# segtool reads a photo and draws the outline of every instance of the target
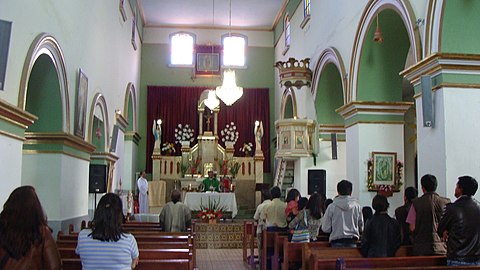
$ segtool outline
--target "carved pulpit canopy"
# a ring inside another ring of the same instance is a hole
[[[294,86],[299,89],[304,86],[310,87],[312,78],[312,72],[309,67],[310,58],[306,58],[302,60],[297,60],[294,58],[289,58],[287,62],[279,61],[275,64],[279,71],[280,81],[281,85],[285,86],[287,88]]]

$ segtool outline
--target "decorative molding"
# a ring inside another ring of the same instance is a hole
[[[120,113],[115,113],[116,121],[116,123],[123,132],[125,133],[126,129],[128,125],[128,120],[124,118],[124,116]]]
[[[312,72],[309,67],[310,58],[306,58],[302,60],[298,60],[294,58],[289,58],[287,62],[280,61],[276,62],[275,66],[279,69],[280,84],[288,88],[294,86],[298,89],[304,86],[311,87],[312,76]]]
[[[0,118],[3,120],[21,128],[26,129],[36,121],[38,117],[13,105],[10,104],[2,99],[0,99]]]
[[[305,16],[300,25],[300,28],[303,29],[304,29],[304,28],[310,20],[311,16],[312,15],[309,15]]]
[[[403,125],[406,123],[403,121],[355,121],[345,126],[346,129],[355,125],[360,124],[381,124],[398,125]]]
[[[137,145],[139,145],[140,139],[141,141],[141,135],[134,131],[127,131],[125,134],[125,140],[131,141]]]
[[[370,102],[354,101],[356,102],[351,102],[343,106],[336,110],[342,117],[346,120],[352,117],[360,114],[389,115],[402,115],[415,103],[411,102]]]
[[[328,124],[319,124],[319,129],[318,127],[319,133],[326,133],[330,134],[331,133],[344,134],[345,132],[345,127],[344,125]]]
[[[114,163],[120,158],[114,154],[110,152],[93,152],[91,156],[91,160],[99,160],[108,161]]]
[[[42,144],[51,145],[60,145],[67,146],[82,152],[90,154],[94,152],[95,146],[91,144],[86,142],[78,137],[71,134],[64,133],[58,132],[53,133],[33,132],[25,132],[25,136],[26,140],[25,145],[38,145]]]

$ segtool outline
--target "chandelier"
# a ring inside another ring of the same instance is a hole
[[[216,94],[227,106],[231,106],[235,102],[243,95],[243,88],[236,85],[235,71],[230,69],[226,69],[228,70],[224,70],[223,80],[223,84],[216,88]],[[231,0],[230,1],[229,17],[229,21],[230,37],[231,35]]]
[[[208,89],[208,96],[206,100],[205,98],[204,104],[211,110],[213,110],[219,106],[220,102],[217,98],[215,92],[215,90]]]

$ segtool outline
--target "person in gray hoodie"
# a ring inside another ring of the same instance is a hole
[[[337,185],[338,196],[334,198],[333,203],[330,204],[326,210],[323,222],[322,223],[322,231],[326,233],[330,233],[329,240],[332,247],[357,247],[357,242],[360,238],[360,235],[363,229],[363,220],[361,207],[355,198],[351,197],[352,189],[352,183],[346,180],[342,180]]]

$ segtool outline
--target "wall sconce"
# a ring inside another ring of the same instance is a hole
[[[373,37],[374,42],[381,44],[383,41],[383,36],[379,26],[379,17],[377,13],[377,25],[376,30],[374,34],[374,39]]]

